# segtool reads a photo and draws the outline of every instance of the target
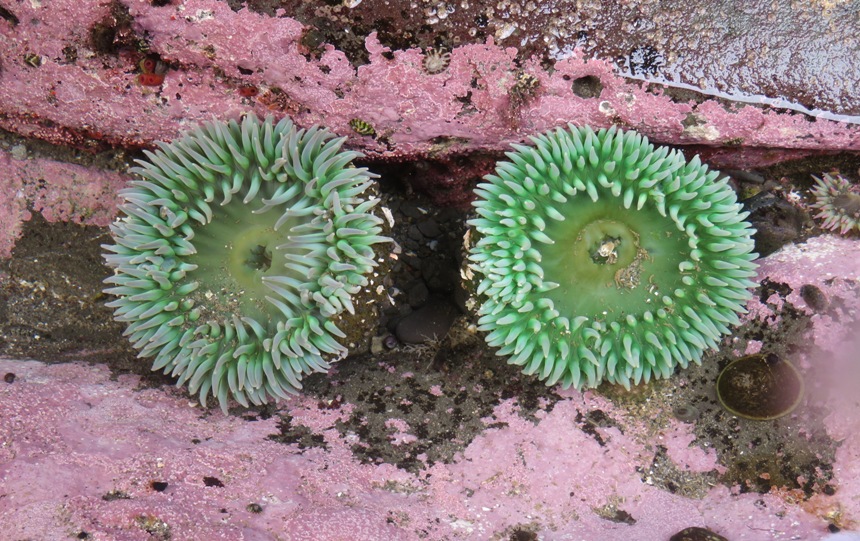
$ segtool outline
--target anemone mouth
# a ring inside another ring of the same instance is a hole
[[[743,311],[755,273],[752,232],[731,188],[695,158],[688,164],[678,152],[655,147],[635,132],[571,127],[532,137],[533,147],[517,145],[476,190],[475,207],[479,217],[469,221],[479,238],[469,253],[470,266],[480,276],[476,291],[483,301],[479,309],[479,329],[488,333],[485,340],[512,363],[524,366],[524,372],[564,386],[594,386],[604,379],[624,385],[670,375],[676,366],[700,361],[704,349],[715,348]]]
[[[154,357],[153,368],[175,376],[205,402],[208,395],[216,396],[224,410],[230,395],[244,405],[265,403],[268,398],[283,398],[301,388],[302,375],[328,369],[330,360],[343,355],[346,350],[336,339],[345,337],[334,322],[342,312],[355,313],[352,297],[368,283],[366,276],[376,265],[373,245],[390,240],[380,235],[382,221],[371,212],[379,199],[363,196],[375,175],[350,164],[361,153],[339,150],[343,142],[324,129],[297,130],[289,120],[260,122],[251,114],[241,123],[208,123],[175,143],[163,144],[134,170],[141,178],[121,193],[126,202],[120,207],[125,216],[110,227],[116,244],[105,245],[107,264],[116,270],[105,291],[119,298],[107,305],[115,309],[116,320],[128,322],[126,333],[141,357]]]
[[[187,261],[197,267],[189,278],[199,281],[199,287],[188,296],[199,307],[203,318],[223,320],[238,313],[261,320],[276,321],[285,315],[276,304],[266,298],[273,293],[266,284],[273,279],[290,283],[294,293],[301,296],[300,284],[307,278],[289,266],[292,260],[303,256],[306,250],[301,250],[298,243],[288,243],[304,227],[310,227],[311,217],[294,217],[278,223],[294,201],[285,203],[282,211],[257,212],[257,208],[244,203],[242,197],[234,197],[229,203],[213,210],[212,220],[195,233],[194,242],[196,253],[187,257]],[[258,195],[262,199],[271,199],[276,185],[270,184],[263,187]],[[317,275],[321,270],[315,268]]]
[[[676,230],[667,230],[661,226],[662,218],[655,209],[646,208],[620,215],[614,207],[611,194],[598,194],[598,202],[589,206],[589,212],[568,214],[566,220],[549,222],[544,232],[555,244],[542,248],[542,264],[544,279],[559,285],[544,294],[552,300],[559,311],[571,314],[598,313],[605,317],[625,315],[635,306],[659,307],[662,303],[663,292],[672,291],[682,285],[676,269],[689,251],[686,238]]]

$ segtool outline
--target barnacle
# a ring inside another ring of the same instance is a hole
[[[110,226],[115,244],[106,246],[105,261],[116,273],[104,281],[112,286],[104,291],[119,298],[107,304],[114,309],[116,319],[129,324],[125,332],[141,357],[154,357],[153,368],[178,377],[177,386],[186,383],[204,404],[208,395],[216,396],[224,410],[230,395],[243,405],[264,403],[270,398],[283,398],[301,388],[302,375],[328,370],[329,361],[345,354],[336,320],[344,311],[354,313],[353,296],[369,283],[365,275],[376,266],[373,245],[389,240],[380,235],[382,220],[371,213],[379,199],[363,196],[376,176],[350,164],[360,153],[340,150],[344,139],[334,139],[330,131],[317,127],[298,131],[287,118],[277,123],[248,115],[240,125],[234,121],[209,123],[170,144],[163,143],[133,170],[141,177],[122,192],[124,217]]]
[[[603,379],[624,385],[670,376],[676,365],[700,362],[704,349],[715,348],[744,310],[755,271],[752,230],[731,188],[696,158],[687,163],[679,152],[653,146],[641,135],[612,128],[597,131],[572,125],[530,138],[535,146],[517,145],[475,191],[477,218],[469,221],[476,239],[469,252],[469,267],[477,283],[479,327],[498,354],[551,384],[596,387]]]
[[[44,62],[44,58],[38,54],[32,53],[26,53],[23,57],[24,63],[32,67],[37,68],[41,66]]]
[[[450,63],[451,53],[444,50],[435,48],[431,48],[425,52],[422,65],[426,73],[431,74],[431,75],[440,73],[446,70]]]
[[[838,174],[832,175],[824,174],[823,178],[813,177],[816,181],[816,185],[812,191],[815,201],[810,207],[819,211],[815,217],[823,220],[822,227],[831,230],[839,230],[840,234],[860,233],[860,187],[853,185]]]

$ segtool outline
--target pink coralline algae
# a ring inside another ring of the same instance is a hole
[[[0,176],[3,180],[0,188],[0,257],[9,257],[15,242],[20,235],[23,222],[31,218],[31,210],[39,212],[49,222],[65,221],[88,225],[107,226],[115,216],[119,199],[116,192],[126,183],[122,174],[38,157],[18,159],[10,153],[0,152]]]
[[[577,49],[548,69],[535,57],[521,62],[516,49],[499,45],[489,37],[486,42],[465,44],[441,54],[448,67],[439,73],[427,74],[424,63],[429,54],[418,49],[390,50],[372,33],[365,40],[368,62],[356,68],[343,52],[326,43],[310,54],[302,39],[310,29],[291,17],[271,17],[213,0],[191,0],[181,3],[115,1],[110,3],[58,0],[48,3],[21,3],[9,8],[11,15],[0,24],[0,127],[26,137],[93,151],[111,146],[137,148],[175,139],[182,131],[213,119],[235,119],[246,113],[291,117],[299,127],[319,123],[348,138],[347,147],[363,150],[370,159],[395,160],[426,159],[444,160],[471,152],[470,164],[453,163],[445,173],[422,175],[419,180],[440,204],[463,205],[469,190],[462,187],[485,173],[480,151],[503,151],[526,136],[570,122],[600,127],[615,125],[636,129],[657,143],[708,145],[700,151],[711,165],[742,168],[823,151],[860,149],[860,126],[821,119],[813,122],[803,115],[706,98],[700,103],[678,100],[656,86],[621,77],[610,61],[586,58]],[[0,219],[6,240],[0,241],[0,255],[7,255],[28,211],[6,188],[4,193],[10,204]],[[108,52],[94,42],[92,31],[119,10],[126,14],[118,49]],[[157,86],[140,85],[139,75],[161,75],[169,64],[170,70]],[[516,89],[524,77],[537,89],[524,100]],[[56,211],[46,198],[44,212],[61,216],[70,211],[65,200]],[[371,127],[373,136],[363,135],[350,125],[356,119]],[[467,180],[450,178],[468,168]],[[150,58],[155,66],[140,67]]]
[[[780,325],[783,307],[793,307],[810,320],[809,340],[818,350],[792,359],[809,379],[810,399],[821,399],[830,413],[823,422],[828,437],[839,443],[832,465],[833,494],[821,490],[806,501],[778,489],[762,494],[711,482],[695,497],[674,492],[656,483],[650,472],[659,452],[678,471],[707,478],[724,473],[723,458],[696,435],[694,422],[670,421],[663,427],[596,392],[565,391],[527,417],[517,393],[494,406],[478,436],[463,444],[452,460],[431,462],[426,452],[416,455],[417,472],[359,455],[367,439],[343,428],[363,404],[301,395],[256,417],[203,410],[179,389],[112,372],[105,365],[0,360],[0,396],[0,535],[15,539],[147,540],[161,534],[176,539],[321,540],[503,540],[526,530],[541,539],[662,540],[687,527],[702,526],[733,540],[825,539],[831,524],[855,531],[860,523],[860,413],[857,402],[859,241],[827,234],[786,248],[763,260],[758,277],[788,286],[788,294],[750,301],[747,323]],[[309,54],[302,40],[309,28],[291,18],[266,16],[216,0],[90,2],[54,0],[3,4],[12,16],[0,20],[0,127],[22,137],[91,150],[110,146],[144,148],[212,119],[237,119],[243,114],[289,116],[301,127],[321,122],[349,140],[346,145],[379,160],[443,159],[466,153],[492,164],[482,153],[507,150],[510,143],[565,123],[634,128],[658,143],[704,146],[712,164],[748,167],[823,151],[860,149],[860,126],[712,99],[683,101],[660,88],[620,77],[610,62],[584,57],[576,50],[549,68],[491,40],[452,47],[447,70],[428,74],[421,49],[390,50],[372,33],[365,41],[368,63],[357,66],[329,43]],[[0,153],[0,257],[8,257],[24,223],[35,210],[47,219],[106,226],[116,214],[116,193],[126,180],[123,174],[4,151]],[[142,42],[111,54],[97,51],[89,36],[117,5],[129,13],[127,43]],[[390,450],[425,443],[421,422],[392,415],[377,435]],[[139,85],[139,61],[151,53],[171,67],[160,86]],[[285,419],[316,444],[278,441]],[[512,90],[524,73],[536,91],[512,106]],[[444,381],[432,381],[426,399],[443,401],[450,393]],[[583,431],[581,418],[600,410],[609,422]],[[422,181],[442,191],[450,177],[433,171]],[[359,134],[349,124],[358,118],[374,128],[374,136]],[[736,345],[740,355],[766,346],[753,341]],[[681,388],[682,378],[665,381],[667,394]],[[820,289],[820,298],[801,294],[805,286]],[[405,399],[390,404],[416,405]]]
[[[828,234],[815,237],[802,244],[787,246],[762,261],[759,271],[759,279],[765,278],[788,285],[792,291],[783,299],[766,299],[764,303],[755,299],[747,305],[750,311],[749,320],[767,321],[776,324],[780,320],[766,304],[772,304],[779,309],[784,302],[801,308],[812,316],[812,342],[830,352],[847,338],[846,323],[858,319],[860,308],[856,284],[860,282],[860,242]],[[814,286],[822,291],[834,309],[821,313],[808,303],[802,294],[805,286]]]
[[[693,446],[684,426],[674,425],[658,436],[645,434],[641,421],[631,420],[606,400],[591,393],[571,392],[550,411],[539,412],[537,423],[520,417],[515,399],[502,402],[487,421],[497,424],[473,441],[453,464],[438,463],[415,475],[386,464],[362,464],[351,454],[352,435],[341,436],[335,427],[349,415],[349,406],[332,410],[301,396],[286,406],[294,424],[304,426],[321,436],[325,446],[306,449],[273,441],[268,437],[278,430],[274,419],[250,422],[238,416],[206,415],[170,388],[142,389],[136,376],[113,379],[105,368],[73,363],[50,366],[35,362],[0,361],[0,373],[15,372],[15,382],[0,386],[0,435],[4,444],[0,451],[0,519],[11,538],[54,539],[85,532],[93,539],[148,539],[147,527],[157,523],[180,539],[319,539],[344,541],[494,539],[509,528],[530,526],[544,539],[664,539],[690,525],[706,526],[732,539],[820,539],[824,522],[797,505],[770,494],[738,494],[718,485],[701,499],[687,498],[650,485],[640,472],[653,460],[652,440],[669,447],[677,466],[693,472],[717,468],[712,455]],[[599,439],[574,428],[578,415],[598,408],[619,421],[619,428],[599,428]],[[600,512],[615,505],[624,508],[632,520],[626,525],[606,520]]]
[[[348,135],[372,157],[413,157],[439,151],[439,138],[449,139],[443,151],[504,149],[509,142],[522,140],[523,134],[543,131],[566,122],[604,127],[614,123],[638,130],[656,142],[803,149],[860,149],[860,128],[851,124],[807,118],[749,105],[730,108],[713,98],[700,103],[677,101],[642,82],[621,78],[609,62],[585,58],[576,51],[547,71],[536,57],[515,66],[516,49],[497,46],[491,38],[484,43],[462,45],[451,50],[449,67],[441,73],[427,74],[423,66],[425,57],[419,49],[389,51],[372,33],[365,39],[370,62],[355,68],[342,51],[324,43],[317,58],[308,54],[301,41],[307,28],[294,19],[271,17],[244,9],[234,12],[227,3],[210,0],[191,0],[181,3],[117,2],[128,10],[132,29],[151,51],[173,67],[161,86],[144,88],[134,83],[139,52],[125,48],[112,55],[96,53],[85,35],[111,12],[108,4],[59,0],[45,4],[24,3],[13,6],[19,24],[0,23],[2,71],[0,75],[0,126],[19,134],[83,146],[87,135],[117,145],[147,145],[156,140],[171,140],[182,130],[217,116],[233,118],[252,109],[261,117],[268,112],[260,100],[244,103],[235,88],[242,83],[279,91],[298,126],[323,123],[341,135]],[[510,94],[520,70],[535,78],[542,91],[533,99],[526,101],[511,115]],[[382,141],[359,138],[349,128],[350,119],[362,118],[387,137]],[[598,79],[601,90],[596,96],[580,97],[573,90],[576,82],[588,77]],[[44,59],[37,68],[20,60],[31,53]]]
[[[814,342],[823,346],[823,353],[792,358],[808,373],[821,374],[820,380],[809,381],[812,398],[822,398],[831,412],[825,419],[827,435],[841,442],[832,468],[835,493],[819,493],[807,500],[776,490],[766,494],[744,493],[736,487],[708,484],[695,498],[660,486],[650,473],[660,448],[676,470],[701,477],[724,472],[720,455],[696,437],[693,423],[670,420],[662,426],[595,392],[563,391],[554,403],[542,402],[531,418],[525,418],[517,398],[502,400],[483,420],[486,427],[449,462],[429,462],[424,454],[416,456],[425,466],[413,473],[390,464],[362,461],[356,453],[365,443],[358,434],[338,429],[358,411],[355,404],[339,399],[330,403],[304,394],[282,404],[271,418],[205,412],[174,386],[144,386],[136,375],[113,377],[105,366],[71,363],[48,365],[39,362],[0,360],[0,374],[12,374],[0,386],[0,521],[11,539],[50,539],[85,533],[92,539],[149,539],[151,531],[170,531],[174,539],[405,540],[503,539],[515,530],[533,532],[543,539],[661,540],[689,526],[704,526],[732,540],[824,539],[833,520],[850,530],[860,521],[860,477],[855,466],[860,456],[856,386],[856,318],[860,305],[855,285],[860,276],[856,257],[858,241],[827,235],[779,251],[761,262],[760,278],[786,284],[792,291],[782,301],[806,310],[798,292],[803,284],[814,284],[837,307],[836,313],[812,315]],[[393,414],[384,425],[392,449],[411,444],[422,428]],[[312,434],[316,446],[277,441],[284,422]],[[583,431],[582,418],[600,410],[606,422]],[[750,322],[764,317],[771,308],[763,304],[749,313]],[[441,385],[434,385],[431,395],[442,396]]]

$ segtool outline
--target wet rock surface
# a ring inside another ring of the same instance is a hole
[[[127,341],[116,339],[123,326],[111,319],[112,310],[104,306],[107,298],[102,292],[102,279],[108,275],[102,264],[100,244],[111,239],[104,228],[82,226],[70,223],[49,224],[37,214],[26,226],[23,238],[17,243],[12,258],[0,261],[0,355],[22,358],[35,358],[57,362],[79,359],[82,354],[92,361],[109,361],[122,370],[138,365]]]
[[[738,418],[721,407],[716,395],[716,382],[720,371],[739,356],[735,352],[743,352],[753,340],[763,351],[791,359],[809,348],[810,317],[786,300],[793,290],[788,285],[764,281],[756,293],[760,302],[774,310],[774,315],[744,326],[734,333],[732,348],[706,356],[701,365],[692,367],[683,374],[687,383],[674,391],[675,411],[695,408],[698,414],[692,422],[699,441],[715,449],[726,472],[715,477],[723,484],[739,486],[742,492],[766,493],[772,490],[785,490],[806,498],[825,490],[833,474],[832,465],[839,443],[828,435],[823,421],[828,412],[814,401],[806,402],[793,415],[768,421],[755,421]],[[833,317],[845,317],[834,310]]]
[[[411,47],[448,49],[467,43],[483,43],[489,36],[502,46],[517,46],[519,61],[535,54],[548,62],[568,56],[575,46],[590,56],[613,59],[618,67],[632,76],[679,83],[721,94],[767,96],[843,115],[860,115],[860,99],[853,90],[860,87],[860,67],[855,60],[860,43],[856,30],[857,8],[852,2],[740,2],[732,0],[706,3],[603,0],[588,1],[554,0],[547,2],[474,2],[415,0],[392,5],[388,0],[367,0],[337,4],[320,0],[286,5],[268,0],[247,1],[249,9],[270,15],[285,7],[285,14],[313,27],[303,41],[312,53],[327,41],[347,53],[354,66],[369,61],[362,40],[371,32],[377,32],[382,44],[397,50]],[[595,96],[594,84],[579,85],[579,95]],[[234,10],[246,3],[233,1]]]
[[[442,183],[423,183],[414,172],[432,170],[417,164],[369,166],[381,172],[380,196],[395,225],[389,233],[395,242],[383,251],[390,259],[373,298],[377,320],[350,330],[360,339],[352,356],[336,364],[330,373],[307,376],[299,410],[286,405],[231,409],[231,416],[242,423],[273,422],[265,440],[283,447],[286,453],[328,456],[344,445],[349,458],[364,466],[386,466],[417,477],[457,463],[472,444],[521,422],[538,427],[560,407],[570,408],[571,397],[588,396],[589,406],[570,415],[564,426],[565,437],[578,437],[598,449],[597,456],[609,457],[622,437],[645,444],[635,461],[636,485],[694,501],[708,497],[715,486],[734,487],[742,494],[761,495],[760,512],[774,515],[782,511],[766,495],[778,494],[801,502],[839,493],[834,466],[840,444],[825,430],[827,410],[816,401],[802,404],[791,416],[763,423],[736,418],[719,406],[714,387],[719,370],[752,346],[790,358],[808,350],[814,318],[850,319],[850,304],[823,292],[830,284],[810,281],[796,287],[777,281],[764,281],[755,299],[770,315],[743,326],[721,350],[672,378],[626,390],[608,384],[583,394],[554,389],[508,365],[487,348],[471,317],[460,309],[464,294],[460,280],[465,222],[471,215],[460,199],[435,198]],[[1,355],[19,358],[34,356],[59,366],[80,358],[108,368],[117,381],[131,373],[144,376],[140,388],[193,403],[184,388],[174,389],[171,378],[149,372],[150,361],[137,359],[104,304],[101,281],[109,272],[101,262],[101,244],[107,241],[106,229],[64,223],[50,224],[36,216],[27,225],[11,259],[2,261]],[[857,161],[818,158],[731,174],[738,192],[767,200],[755,207],[804,214],[810,173],[839,168],[852,175]],[[587,513],[614,527],[641,527],[648,520],[622,500],[610,500],[589,506]],[[703,454],[714,463],[691,469],[678,458],[679,444],[657,440],[672,425],[692,434],[683,451]],[[816,237],[821,230],[804,218],[795,237],[785,241],[784,249]],[[475,170],[460,164],[463,177],[448,176],[463,194],[475,181]],[[547,527],[542,521],[498,530],[526,537]],[[324,429],[302,416],[308,410],[338,418]],[[31,384],[15,370],[5,373],[6,390]],[[387,492],[411,495],[421,487],[390,481]],[[208,476],[229,488],[233,481],[220,471]],[[515,411],[506,417],[498,412],[514,403]],[[216,412],[201,412],[201,420],[221,415]],[[391,520],[401,525],[405,519],[399,514]],[[180,483],[172,478],[165,493]],[[516,459],[504,468],[518,467]],[[209,490],[220,488],[202,481]],[[558,456],[572,456],[567,448]]]
[[[384,354],[354,358],[338,364],[332,374],[307,377],[305,388],[307,392],[334,408],[343,403],[354,404],[349,418],[337,425],[338,432],[349,441],[356,441],[351,447],[356,459],[369,464],[388,463],[414,473],[430,468],[437,462],[451,463],[459,452],[488,427],[501,428],[505,423],[493,423],[493,410],[504,400],[515,397],[520,405],[520,414],[531,419],[537,411],[548,412],[560,398],[554,391],[520,374],[516,368],[500,364],[484,347],[480,337],[465,332],[456,346],[456,356],[448,363],[433,362],[439,350],[438,344],[402,345]],[[282,435],[273,437],[286,443],[307,441],[307,435],[291,430],[286,418],[281,425]]]
[[[743,202],[745,209],[750,212],[749,220],[757,232],[753,236],[755,243],[756,251],[760,257],[765,257],[775,252],[784,245],[797,240],[804,232],[804,224],[808,229],[811,224],[811,218],[807,212],[785,200],[780,194],[769,191],[762,191]]]
[[[384,131],[365,136],[341,121],[350,146],[370,145],[390,159],[368,164],[381,174],[381,196],[394,221],[392,257],[379,293],[373,292],[377,321],[351,327],[357,350],[329,373],[310,376],[300,397],[279,406],[203,411],[168,377],[149,372],[150,361],[137,359],[104,303],[100,244],[106,241],[106,228],[44,222],[36,209],[10,259],[0,262],[0,356],[49,362],[46,368],[8,360],[0,400],[5,398],[0,453],[22,485],[55,476],[71,496],[49,495],[28,509],[8,503],[23,490],[0,495],[0,508],[15,514],[23,538],[137,534],[161,539],[207,528],[198,538],[254,536],[285,527],[324,539],[334,525],[355,534],[370,521],[378,528],[364,538],[439,539],[482,531],[496,539],[530,540],[571,526],[600,531],[661,531],[647,538],[715,539],[742,519],[746,535],[758,523],[779,524],[780,535],[799,525],[820,533],[856,527],[838,503],[851,504],[852,478],[845,479],[850,434],[837,437],[821,398],[839,394],[825,384],[787,418],[761,422],[738,419],[719,407],[713,387],[719,370],[736,357],[757,349],[793,358],[811,351],[825,359],[831,353],[819,327],[846,325],[856,314],[857,281],[844,285],[855,297],[833,295],[842,278],[797,283],[763,281],[753,304],[758,316],[703,361],[672,378],[628,390],[606,385],[584,393],[557,390],[521,373],[488,350],[464,308],[459,272],[471,189],[500,156],[457,135],[464,127],[415,135],[428,145],[401,151]],[[294,16],[308,25],[296,47],[308,61],[306,79],[266,71],[280,65],[281,51],[249,55],[237,63],[224,38],[182,49],[163,34],[144,44],[159,15],[178,6],[160,1],[103,5],[91,31],[58,32],[68,41],[3,57],[0,77],[24,70],[36,81],[28,107],[0,119],[27,136],[4,138],[10,159],[19,162],[38,156],[123,170],[124,150],[97,160],[35,141],[42,138],[90,150],[149,142],[157,126],[196,122],[202,111],[221,110],[234,117],[252,108],[314,120],[313,85],[335,92],[339,104],[354,83],[362,91],[392,70],[421,65],[422,53],[398,63],[391,60],[411,47],[444,52],[468,43],[519,47],[507,61],[484,51],[468,57],[467,74],[487,64],[511,77],[467,80],[456,99],[458,121],[500,106],[507,126],[487,140],[522,138],[530,118],[508,104],[578,99],[598,122],[645,124],[671,103],[629,117],[613,116],[608,94],[624,93],[617,107],[663,93],[675,103],[694,103],[696,110],[681,116],[682,140],[714,141],[731,122],[715,126],[703,111],[715,106],[736,121],[751,109],[693,91],[655,85],[637,95],[600,70],[552,81],[555,62],[576,46],[590,55],[611,59],[631,76],[675,81],[727,93],[771,94],[810,107],[857,115],[858,65],[845,55],[858,48],[851,3],[772,4],[631,2],[413,3],[392,7],[379,0],[291,3],[250,0],[248,8],[271,17]],[[771,128],[720,141],[721,147],[694,147],[739,168],[729,173],[761,231],[756,248],[764,254],[814,241],[821,231],[807,214],[810,174],[838,170],[857,182],[857,156],[812,156],[804,144],[792,152],[803,159],[787,163],[782,149],[745,147],[746,139]],[[78,117],[51,116],[38,106],[59,110],[55,91],[80,92],[79,81],[95,84],[99,103],[133,102],[100,113],[95,126]],[[140,89],[135,71],[141,44],[175,54],[166,90]],[[27,28],[54,23],[36,3],[0,9],[1,40],[18,45]],[[330,45],[344,52],[354,68],[370,61],[367,38],[373,31],[392,51],[377,51],[376,67],[358,84],[351,67],[332,61]],[[445,68],[419,81],[428,89],[421,100],[457,83]],[[185,13],[194,28],[223,23],[225,14],[203,9]],[[534,53],[542,62],[527,65],[544,84],[522,89],[524,60]],[[653,521],[668,501],[679,506],[671,531]],[[100,437],[118,431],[127,448],[99,447]],[[486,83],[499,86],[498,101],[477,102]],[[680,529],[706,516],[723,527]],[[92,485],[90,475],[100,476],[95,498],[73,492]],[[386,101],[403,90],[385,88],[369,102]],[[37,533],[53,518],[59,525],[51,537]],[[172,461],[166,466],[151,450],[169,449]],[[251,80],[261,83],[259,97],[241,89]],[[797,140],[827,146],[804,130]],[[60,519],[40,514],[48,509],[63,509]],[[349,106],[331,118],[351,119]],[[412,118],[406,129],[427,126]],[[802,130],[822,125],[806,119]]]
[[[434,298],[425,303],[417,310],[403,317],[395,327],[396,336],[402,342],[408,344],[414,344],[432,341],[441,341],[446,335],[457,315],[457,308],[451,303],[444,299]]]
[[[792,152],[860,148],[859,125],[806,116],[801,104],[849,110],[855,102],[856,67],[844,53],[857,45],[856,33],[843,31],[851,23],[850,4],[799,3],[787,14],[788,0],[764,8],[726,2],[704,6],[659,2],[444,3],[363,1],[285,3],[266,0],[251,3],[250,9],[216,0],[93,3],[60,0],[44,4],[17,4],[9,8],[11,22],[1,20],[0,127],[20,135],[95,152],[109,148],[144,149],[213,117],[235,118],[248,112],[289,116],[302,127],[321,122],[373,156],[396,160],[458,156],[505,149],[507,143],[568,121],[604,127],[613,124],[635,128],[659,143],[765,147],[764,157]],[[767,94],[768,99],[716,96],[713,89]],[[776,13],[773,25],[766,25],[762,13]],[[785,96],[799,105],[772,101]],[[633,77],[656,79],[648,85]],[[713,53],[728,50],[724,58]]]

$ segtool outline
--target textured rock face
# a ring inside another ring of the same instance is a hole
[[[423,62],[429,52],[410,46],[422,44],[422,39],[395,40],[387,30],[382,43],[372,24],[358,25],[368,34],[361,46],[330,31],[345,20],[360,20],[361,4],[354,13],[342,7],[338,17],[304,18],[328,27],[328,35],[292,18],[239,9],[214,0],[192,0],[184,3],[114,1],[106,4],[60,0],[11,6],[1,21],[0,126],[16,133],[85,148],[105,145],[139,146],[174,138],[181,130],[213,117],[235,117],[246,111],[291,116],[301,126],[320,121],[377,157],[400,158],[502,148],[505,144],[565,122],[606,126],[612,123],[639,130],[656,142],[809,149],[859,149],[860,137],[856,126],[819,121],[742,104],[729,104],[703,96],[672,92],[619,77],[611,62],[586,58],[630,46],[631,52],[628,68],[638,75],[654,71],[645,67],[632,31],[615,32],[596,6],[583,10],[564,28],[593,27],[581,49],[572,50],[570,38],[556,45],[559,61],[543,60],[537,48],[512,48],[531,41],[528,27],[515,12],[511,17],[512,34],[501,23],[502,7],[468,43],[450,33],[450,64],[442,72],[427,74]],[[752,16],[727,20],[738,28],[694,32],[711,14],[698,12],[690,21],[693,35],[701,35],[698,48],[672,34],[664,38],[665,70],[686,74],[678,82],[688,83],[686,71],[699,75],[705,86],[717,86],[715,80],[748,93],[798,99],[811,106],[851,113],[854,107],[848,94],[839,90],[858,78],[847,63],[838,84],[823,71],[786,80],[798,92],[722,77],[721,73],[769,75],[780,70],[797,45],[785,36],[763,45],[768,35],[756,31],[765,23]],[[637,21],[649,28],[635,39],[657,38],[658,21],[687,17],[684,6],[663,13],[643,2]],[[840,34],[840,7],[815,18],[817,27],[833,21],[832,41],[857,39]],[[732,31],[747,38],[733,40],[724,57],[709,58],[714,42]],[[151,87],[139,64],[148,55],[165,79]],[[814,73],[829,48],[791,67]],[[359,135],[349,123],[357,118],[372,126],[376,135]],[[762,51],[767,47],[781,53],[774,67],[757,64],[772,59]],[[603,34],[612,47],[606,51],[589,44]],[[754,57],[731,61],[746,46]],[[821,97],[822,103],[799,99],[803,93]],[[838,104],[824,93],[825,87],[839,96]],[[828,67],[842,65],[836,51]],[[632,9],[609,6],[607,13]],[[671,61],[674,50],[685,52]],[[808,58],[799,51],[792,58]],[[563,13],[563,3],[553,8]]]
[[[48,222],[70,222],[88,225],[107,226],[116,214],[118,201],[116,193],[126,183],[126,177],[118,173],[40,157],[18,156],[13,152],[0,152],[0,209],[0,258],[8,258],[21,231],[22,222],[30,219],[33,211],[39,212]]]
[[[860,83],[860,71],[854,57],[858,45],[855,6],[848,2],[791,2],[783,0],[767,3],[724,1],[702,3],[677,1],[557,0],[538,2],[448,2],[430,1],[410,3],[410,9],[399,10],[386,0],[365,0],[345,6],[329,6],[319,1],[285,6],[285,14],[317,28],[317,34],[346,52],[353,63],[363,63],[368,59],[357,43],[376,28],[383,44],[397,49],[441,47],[450,50],[460,44],[482,42],[491,36],[502,47],[516,47],[521,60],[533,55],[553,60],[566,58],[575,47],[590,57],[609,59],[631,76],[665,80],[737,96],[766,96],[813,109],[854,116],[860,113],[860,102],[853,91]],[[249,10],[273,14],[273,5],[265,0],[249,0]]]
[[[843,55],[857,44],[850,2],[805,2],[792,12],[779,0],[767,11],[749,3],[631,2],[439,3],[364,1],[305,1],[289,11],[270,1],[163,0],[41,1],[0,4],[0,129],[0,231],[0,272],[0,351],[17,359],[0,361],[0,523],[13,538],[168,539],[664,539],[694,525],[731,539],[820,539],[831,531],[856,529],[860,518],[856,350],[858,295],[857,241],[821,234],[804,217],[810,174],[837,169],[854,180],[857,159],[821,157],[825,153],[860,150],[859,127],[624,78],[616,64],[636,77],[659,78],[727,93],[760,94],[847,115],[857,115],[858,65]],[[463,207],[474,185],[509,144],[565,122],[634,128],[657,142],[691,147],[713,165],[734,168],[741,189],[762,192],[798,216],[764,262],[746,323],[700,366],[677,378],[627,393],[610,387],[584,393],[549,388],[497,360],[462,320],[441,324],[442,343],[399,343],[393,313],[427,332],[426,306],[437,305],[453,315]],[[131,153],[211,119],[235,118],[248,112],[292,117],[301,126],[324,123],[371,157],[403,251],[394,252],[375,329],[377,352],[344,360],[329,374],[309,378],[303,395],[277,407],[209,412],[133,356],[104,305],[100,251]],[[790,355],[805,376],[810,395],[793,416],[762,425],[732,418],[712,398],[716,372],[734,357],[762,351]],[[757,177],[748,168],[815,155],[799,169],[769,168]],[[430,47],[449,52],[448,65],[426,70]]]
[[[344,360],[331,374],[308,379],[306,393],[276,408],[208,412],[163,379],[112,373],[106,365],[0,360],[0,521],[13,538],[52,539],[70,535],[96,539],[322,539],[379,540],[503,539],[531,534],[546,539],[665,539],[690,526],[706,527],[728,539],[795,539],[823,539],[829,530],[854,529],[860,516],[860,478],[855,467],[860,455],[857,402],[856,321],[860,275],[854,242],[825,235],[782,250],[762,262],[760,297],[751,303],[743,331],[715,358],[663,384],[627,392],[607,388],[586,392],[559,392],[467,347],[447,369],[430,368],[432,355],[402,347],[372,358]],[[729,358],[762,350],[786,351],[806,376],[808,396],[792,417],[765,423],[737,420],[713,403],[712,386],[718,364]],[[809,301],[811,287],[823,301]],[[815,346],[796,347],[811,338]]]
[[[251,2],[248,8],[212,0],[138,2],[123,0],[101,3],[60,0],[6,6],[0,14],[0,126],[18,138],[9,145],[0,145],[1,198],[8,203],[0,213],[0,257],[8,255],[31,209],[43,210],[46,217],[104,225],[116,206],[103,187],[122,178],[97,166],[64,173],[69,164],[27,161],[8,149],[20,142],[42,141],[93,152],[108,149],[133,150],[170,139],[205,120],[235,118],[252,111],[260,115],[291,116],[299,126],[321,123],[349,139],[346,147],[364,150],[371,160],[416,163],[412,182],[441,203],[464,205],[476,178],[491,170],[492,156],[531,134],[567,123],[634,128],[655,142],[694,146],[713,167],[747,168],[817,153],[860,150],[860,126],[812,118],[783,110],[714,98],[697,92],[621,77],[613,59],[633,76],[699,84],[696,73],[706,89],[766,96],[853,115],[852,94],[842,90],[856,86],[858,66],[843,59],[858,37],[844,32],[846,6],[800,5],[797,18],[784,17],[785,7],[778,1],[773,29],[751,9],[726,15],[727,3],[691,8],[684,3],[658,8],[654,2],[610,2],[532,4],[412,4],[381,10],[375,0],[332,6],[309,2],[288,12],[268,2]],[[424,61],[435,54],[444,56],[442,67],[428,71]],[[793,40],[789,37],[808,27],[814,41]],[[54,197],[68,191],[69,179],[82,188],[69,198]],[[707,19],[720,22],[709,29],[700,28]],[[791,70],[776,69],[781,65],[791,59]],[[718,41],[724,56],[712,55]],[[737,52],[746,46],[749,59]]]

